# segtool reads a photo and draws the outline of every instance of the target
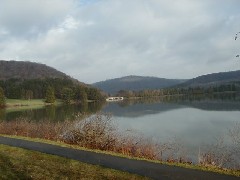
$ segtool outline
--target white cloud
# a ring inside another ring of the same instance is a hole
[[[210,1],[204,0],[171,0],[167,1],[161,0],[94,0],[90,1],[82,0],[51,0],[47,1],[27,0],[18,1],[10,0],[1,0],[0,5],[0,49],[1,59],[13,59],[18,56],[20,60],[29,60],[41,62],[54,67],[84,82],[93,82],[131,74],[156,76],[170,78],[189,78],[208,73],[215,72],[233,70],[237,69],[236,63],[239,63],[233,58],[239,49],[240,41],[234,41],[234,35],[240,28],[238,21],[240,14],[238,9],[240,2],[236,0],[214,0]]]

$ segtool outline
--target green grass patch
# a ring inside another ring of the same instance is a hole
[[[60,157],[23,149],[19,148],[12,147],[4,145],[0,145],[0,179],[62,179],[100,179],[98,180],[105,179],[149,179],[137,175],[106,168],[100,166],[92,165]]]
[[[31,109],[37,109],[42,108],[46,105],[45,100],[46,99],[33,99],[29,100],[19,99],[6,99],[6,106],[8,111],[15,111]],[[59,100],[55,100],[57,101],[53,104],[55,105],[59,105],[63,103]]]
[[[76,145],[72,145],[57,141],[53,141],[42,139],[36,138],[32,138],[19,136],[15,136],[11,135],[12,136],[6,135],[2,135],[0,134],[2,136],[9,137],[13,138],[26,140],[30,141],[37,142],[45,143],[59,146],[64,147],[76,149],[93,152],[97,153],[101,153],[110,155],[115,156],[122,157],[130,159],[138,160],[142,161],[146,161],[161,164],[165,164],[165,165],[181,167],[191,169],[199,170],[204,171],[208,171],[218,173],[220,174],[231,175],[235,176],[240,177],[240,171],[238,170],[227,169],[223,169],[212,166],[203,166],[190,164],[176,163],[170,163],[162,161],[153,160],[149,160],[149,159],[133,157],[125,155],[118,153],[106,151],[97,150],[89,149],[82,147],[80,147]]]

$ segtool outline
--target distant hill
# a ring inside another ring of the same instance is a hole
[[[17,79],[25,80],[36,79],[54,78],[65,79],[70,79],[75,82],[77,82],[77,80],[72,78],[61,72],[55,69],[44,64],[34,63],[36,62],[20,61],[8,61],[0,60],[0,80]]]
[[[235,82],[240,82],[240,70],[236,71],[224,72],[209,74],[200,76],[189,80],[177,86],[180,87],[198,87],[196,86],[203,87],[216,86],[224,84],[227,84]]]
[[[121,90],[126,90],[139,91],[148,89],[150,90],[163,88],[173,86],[184,82],[187,80],[177,79],[169,79],[153,77],[136,76],[130,75],[132,76],[127,76],[119,78],[113,79],[108,80],[99,82],[92,84],[92,86],[96,87],[108,93],[113,94],[114,94]]]

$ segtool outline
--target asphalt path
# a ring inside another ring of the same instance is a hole
[[[190,169],[154,163],[142,160],[136,160],[99,153],[91,152],[89,151],[79,150],[42,143],[23,140],[5,137],[0,136],[0,144],[1,144],[32,150],[48,154],[55,155],[63,157],[72,159],[86,163],[103,166],[104,167],[118,170],[136,174],[143,176],[149,177],[153,179],[169,180],[173,179],[180,180],[234,180],[240,179],[239,177],[224,175],[216,173]]]

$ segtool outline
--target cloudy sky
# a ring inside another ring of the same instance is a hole
[[[235,57],[240,51],[240,33],[239,40],[234,40],[235,33],[240,31],[240,0],[235,0],[0,0],[0,59],[5,60],[32,61],[42,63],[53,67],[81,81],[88,83],[129,75],[155,76],[166,78],[191,78],[205,74],[235,70],[240,69],[240,59]]]

